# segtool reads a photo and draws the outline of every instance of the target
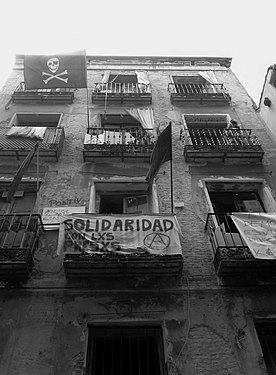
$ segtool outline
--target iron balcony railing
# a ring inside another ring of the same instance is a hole
[[[99,128],[88,128],[88,134],[91,136],[85,138],[90,138],[84,144],[99,145],[134,145],[149,146],[154,144],[155,137],[154,134],[154,129],[147,129],[147,130],[135,128],[127,128],[120,130],[112,128],[107,129]]]
[[[75,91],[74,89],[70,88],[58,88],[52,89],[54,88],[48,89],[36,89],[26,90],[25,86],[25,82],[21,82],[16,88],[14,92],[17,93],[26,93],[24,94],[33,93],[31,94],[38,93],[42,93],[48,94],[57,95],[61,93],[71,93]]]
[[[28,251],[32,250],[35,244],[38,239],[39,233],[40,228],[43,227],[40,215],[36,214],[11,214],[7,215],[0,215],[0,255],[6,250],[24,250]]]
[[[249,249],[235,225],[231,218],[230,214],[221,214],[209,213],[207,217],[205,228],[210,240],[215,256],[216,257],[224,257],[234,259],[240,259],[253,258],[253,256]]]
[[[192,145],[196,148],[203,148],[213,146],[220,147],[224,148],[230,146],[260,146],[260,143],[258,139],[253,133],[251,129],[224,129],[202,128],[197,128],[193,129],[185,130],[182,134],[185,144]]]
[[[34,146],[37,141],[37,138],[26,138],[18,136],[8,136],[6,135],[10,128],[8,127],[2,127],[0,130],[0,156],[10,156],[17,153],[28,153]],[[44,135],[42,140],[39,140],[39,149],[41,157],[51,156],[53,154],[54,159],[58,160],[62,150],[65,137],[64,128],[47,127]]]
[[[135,95],[144,94],[151,94],[151,86],[150,84],[138,83],[116,83],[112,82],[114,83],[96,83],[93,89],[93,94],[105,93],[120,94],[126,95],[129,94],[137,94]]]
[[[173,93],[181,95],[190,97],[191,96],[197,97],[198,96],[207,96],[217,94],[221,94],[227,96],[228,94],[222,83],[212,83],[214,84],[208,83],[178,83],[180,84],[174,83],[169,83],[168,85],[168,89],[170,93]]]

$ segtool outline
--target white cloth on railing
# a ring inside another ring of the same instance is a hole
[[[30,127],[26,126],[22,127],[15,126],[11,128],[10,128],[8,132],[7,131],[6,136],[11,137],[17,137],[26,138],[43,140],[44,135],[46,130],[46,127]]]
[[[157,135],[155,126],[154,121],[153,111],[152,108],[130,108],[125,110],[138,121],[147,132],[150,137],[151,138],[156,139]]]
[[[98,135],[94,135],[86,134],[85,137],[84,144],[131,144],[135,142],[135,137],[134,137],[128,132],[124,132],[122,136],[122,132],[116,131],[103,131],[103,133]]]

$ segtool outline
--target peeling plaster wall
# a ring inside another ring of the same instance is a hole
[[[119,323],[155,322],[164,326],[164,346],[169,375],[254,375],[267,374],[252,320],[257,312],[270,315],[276,311],[275,290],[264,287],[258,290],[222,288],[219,284],[213,265],[213,254],[204,226],[209,209],[202,183],[205,178],[263,179],[275,198],[276,174],[275,144],[259,115],[252,107],[252,101],[230,69],[218,69],[215,73],[218,80],[223,82],[232,98],[231,106],[172,106],[167,88],[171,75],[183,74],[183,67],[179,70],[161,70],[160,66],[147,72],[152,88],[152,106],[155,120],[162,129],[171,121],[173,145],[173,179],[175,211],[184,236],[181,241],[184,261],[183,275],[179,280],[135,278],[68,281],[65,277],[62,256],[57,255],[58,231],[46,231],[40,236],[38,249],[35,254],[33,271],[29,280],[21,285],[0,285],[0,374],[11,375],[57,375],[62,374],[81,375],[85,364],[87,341],[87,324],[112,322]],[[77,89],[73,105],[11,105],[7,111],[4,107],[18,83],[23,80],[22,70],[15,70],[3,89],[0,99],[0,125],[5,126],[15,112],[54,112],[63,113],[62,124],[65,130],[65,142],[59,162],[46,163],[42,159],[40,167],[46,172],[40,190],[39,213],[44,207],[85,206],[88,211],[92,178],[146,176],[148,163],[125,163],[112,161],[91,163],[83,163],[82,155],[83,143],[87,125],[87,95],[84,89]],[[253,129],[265,151],[263,164],[250,165],[200,164],[185,163],[180,133],[183,124],[181,115],[187,113],[227,113],[246,128]],[[170,164],[164,163],[156,177],[160,213],[171,212]],[[103,106],[91,104],[91,89],[94,83],[100,81],[103,69],[88,69],[88,92],[91,122],[104,110]],[[11,169],[16,170],[14,164],[0,159],[0,174],[8,176]],[[36,171],[36,164],[33,160],[31,170]]]

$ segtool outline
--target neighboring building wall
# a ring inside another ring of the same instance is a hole
[[[182,276],[178,279],[166,278],[117,278],[110,280],[107,276],[97,280],[67,280],[63,269],[63,256],[57,255],[58,231],[44,231],[39,240],[39,247],[34,256],[34,266],[30,279],[22,285],[10,285],[3,282],[0,300],[0,373],[9,375],[30,374],[81,374],[86,363],[88,324],[129,324],[152,323],[162,325],[164,333],[164,348],[169,374],[208,375],[266,374],[262,353],[254,326],[254,319],[260,317],[274,317],[276,309],[275,291],[271,288],[264,286],[257,289],[253,286],[229,287],[221,286],[213,264],[214,256],[205,228],[207,215],[210,210],[204,189],[204,180],[209,179],[216,181],[262,181],[275,199],[276,173],[275,145],[258,114],[252,107],[252,101],[231,70],[229,59],[211,59],[212,65],[188,65],[188,61],[194,62],[195,58],[133,58],[119,59],[91,57],[88,66],[88,95],[91,126],[96,120],[96,115],[108,110],[121,111],[125,105],[100,105],[91,103],[92,86],[101,80],[102,74],[106,69],[135,71],[139,68],[146,71],[152,88],[152,105],[155,122],[163,130],[171,121],[172,129],[174,211],[180,224],[183,236],[181,240],[184,263]],[[74,103],[65,105],[25,104],[10,104],[9,109],[4,108],[15,88],[23,79],[22,66],[18,65],[4,87],[1,96],[0,126],[7,125],[15,112],[50,112],[63,113],[62,124],[65,130],[65,141],[59,161],[50,163],[40,160],[40,172],[42,179],[38,210],[41,215],[44,207],[84,206],[88,213],[92,179],[119,177],[145,177],[150,163],[142,162],[97,161],[83,164],[83,143],[87,128],[87,94],[85,89],[78,89],[75,93]],[[184,162],[184,147],[179,135],[184,128],[182,114],[218,114],[229,115],[245,128],[253,130],[265,152],[263,162],[247,164],[229,162],[211,163]],[[229,105],[202,105],[198,104],[177,106],[171,104],[169,91],[170,75],[181,75],[186,72],[202,70],[213,70],[218,81],[223,83],[232,99]],[[161,213],[171,213],[170,162],[162,165],[155,179]],[[12,177],[21,162],[7,160],[0,160],[0,175],[7,179]],[[35,177],[37,167],[34,159],[26,176]]]
[[[268,68],[265,78],[263,87],[258,108],[258,112],[259,112],[266,125],[270,130],[275,137],[276,135],[276,87],[275,74],[276,70],[274,68],[274,64]]]

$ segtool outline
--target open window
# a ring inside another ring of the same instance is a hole
[[[94,181],[91,189],[90,208],[90,212],[95,212],[103,214],[139,214],[158,213],[159,211],[156,187],[154,183],[151,187],[145,181],[129,179],[124,179],[119,182],[117,181]]]
[[[104,101],[105,103],[110,102],[128,103],[151,104],[152,100],[151,90],[151,86],[146,71],[135,71],[137,72],[129,71],[105,71],[102,75],[101,82],[95,83],[92,93],[92,102],[95,103]]]
[[[181,138],[184,144],[184,153],[186,161],[199,161],[208,160],[212,162],[224,161],[229,160],[239,162],[247,162],[254,163],[259,162],[263,159],[264,152],[257,137],[253,133],[251,129],[243,129],[240,123],[226,114],[217,113],[217,114],[182,114],[184,128],[181,133]]]
[[[86,370],[86,375],[136,375],[140,374],[163,375],[167,375],[164,352],[164,345],[162,328],[158,326],[120,326],[89,326],[88,346]]]
[[[246,246],[243,240],[230,216],[231,213],[236,212],[251,212],[255,213],[262,212],[275,212],[276,208],[276,204],[272,197],[271,193],[268,187],[265,186],[263,182],[254,180],[250,181],[224,180],[226,181],[213,181],[205,180],[205,191],[207,200],[209,204],[210,213],[207,220],[206,227],[212,230],[213,237],[219,246],[227,245],[228,246]]]
[[[9,124],[9,127],[0,127],[0,156],[15,156],[18,160],[26,157],[31,149],[39,142],[40,157],[57,160],[61,153],[65,137],[64,130],[61,124],[62,118],[62,113],[15,113],[12,118]]]
[[[225,131],[226,129],[230,128],[231,123],[231,119],[229,115],[225,114],[183,114],[184,130],[184,140],[188,140],[190,137],[190,141],[194,146],[223,145],[227,144],[227,135]]]
[[[154,121],[153,112],[151,108],[132,108],[123,110],[121,114],[115,113],[110,113],[100,114],[96,116],[93,126],[88,129],[88,134],[85,135],[84,146],[85,144],[84,156],[86,161],[89,152],[101,151],[101,157],[104,155],[108,157],[113,156],[119,156],[116,154],[120,153],[122,158],[145,157],[151,153],[156,137],[156,133]]]
[[[229,103],[231,99],[229,94],[227,92],[222,83],[219,83],[214,72],[210,70],[206,71],[192,72],[187,72],[182,75],[171,75],[171,83],[169,83],[168,88],[171,95],[171,100],[172,104],[183,103],[195,102],[201,104],[212,102],[219,104],[225,104]]]
[[[261,347],[263,354],[264,361],[266,365],[268,374],[271,375],[276,375],[276,320],[258,320],[253,323],[255,323],[255,327]]]

